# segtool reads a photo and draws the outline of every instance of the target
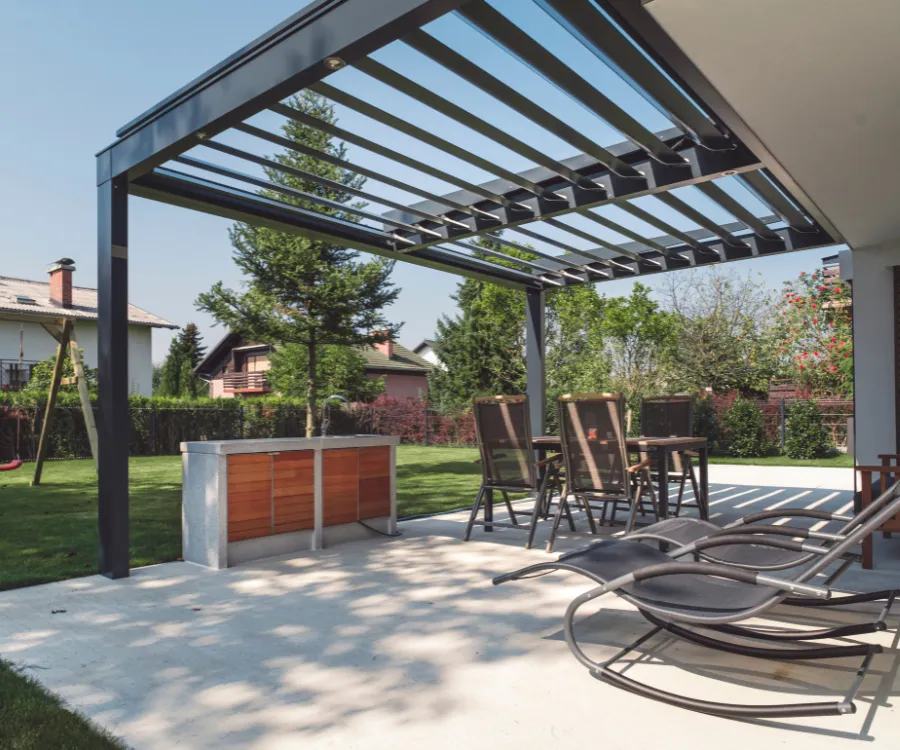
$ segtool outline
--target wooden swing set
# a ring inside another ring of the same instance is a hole
[[[55,413],[57,396],[61,385],[76,385],[83,414],[91,452],[96,468],[98,452],[98,435],[83,364],[75,333],[75,323],[74,319],[64,318],[59,328],[41,323],[42,327],[58,342],[57,352],[43,421],[39,440],[32,486],[40,485],[43,467],[48,448],[50,430]],[[72,363],[74,376],[70,378],[62,378],[67,351]]]

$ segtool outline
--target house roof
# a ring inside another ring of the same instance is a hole
[[[421,350],[427,347],[434,349],[436,344],[436,341],[432,339],[424,339],[421,343],[414,348],[413,353],[420,354]]]
[[[399,344],[393,343],[393,355],[390,359],[383,353],[371,346],[362,348],[361,352],[366,361],[367,370],[404,372],[412,374],[417,373],[426,374],[435,368],[432,364],[414,352]]]
[[[62,317],[78,320],[96,320],[98,316],[97,289],[73,286],[72,293],[72,308],[64,308],[52,302],[50,298],[50,286],[48,282],[43,282],[0,276],[0,312],[10,312],[26,316],[58,319]],[[179,326],[133,305],[128,305],[128,324],[160,328],[177,329]],[[34,304],[19,302],[18,297],[34,299]]]

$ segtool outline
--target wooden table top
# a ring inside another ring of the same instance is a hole
[[[629,447],[668,447],[675,448],[685,446],[693,446],[705,444],[708,438],[702,437],[672,437],[662,438],[640,437],[631,437],[626,439],[626,445]],[[559,436],[541,436],[533,438],[532,443],[537,446],[559,446],[561,442]]]

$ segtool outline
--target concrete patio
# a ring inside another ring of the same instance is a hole
[[[400,523],[401,539],[375,538],[327,550],[212,572],[181,562],[145,568],[118,582],[95,577],[0,593],[0,655],[21,664],[49,688],[137,748],[344,748],[517,748],[602,746],[610,748],[722,748],[723,737],[744,747],[838,748],[868,740],[876,747],[895,747],[900,728],[896,615],[888,633],[862,637],[890,648],[876,660],[859,696],[857,715],[817,719],[737,722],[691,713],[628,694],[596,681],[571,656],[560,634],[564,607],[587,583],[560,575],[494,588],[490,576],[546,557],[543,550],[526,551],[517,532],[476,533],[471,543],[460,542],[465,513]],[[836,699],[850,686],[858,659],[813,665],[731,657],[657,635],[627,668],[630,676],[698,697],[754,703]],[[753,511],[791,505],[836,510],[851,502],[851,471],[712,467],[711,506],[719,521]],[[606,599],[581,629],[596,654],[611,654],[649,628],[636,611],[619,599]],[[877,571],[851,570],[841,581],[846,588],[888,588],[900,583],[900,542],[876,540]],[[585,542],[583,536],[563,539],[558,552]],[[782,607],[777,616],[793,621],[798,613]],[[746,483],[746,469],[753,472],[755,484]],[[850,621],[852,613],[828,617]],[[824,622],[818,615],[802,622]]]

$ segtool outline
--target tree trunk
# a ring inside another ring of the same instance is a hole
[[[306,432],[306,437],[310,438],[315,436],[316,422],[316,372],[317,368],[316,351],[316,343],[311,341],[308,345],[307,399]]]

